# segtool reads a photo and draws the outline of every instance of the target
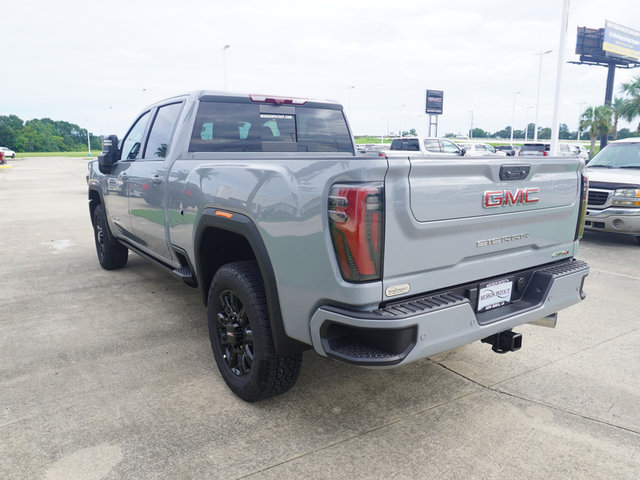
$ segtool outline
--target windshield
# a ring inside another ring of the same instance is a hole
[[[613,143],[606,147],[600,152],[589,162],[588,167],[621,168],[640,168],[640,143]]]

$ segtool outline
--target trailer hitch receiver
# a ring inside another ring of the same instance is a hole
[[[522,345],[522,334],[514,332],[510,330],[506,330],[482,339],[481,342],[492,345],[492,350],[497,353],[503,354],[509,352],[516,351],[520,349]]]

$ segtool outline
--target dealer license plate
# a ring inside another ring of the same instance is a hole
[[[513,285],[513,281],[504,279],[481,285],[479,290],[477,311],[482,312],[508,304],[511,300]]]

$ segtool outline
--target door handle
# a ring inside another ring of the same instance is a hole
[[[162,179],[160,176],[156,175],[151,179],[151,183],[157,185],[162,183]]]

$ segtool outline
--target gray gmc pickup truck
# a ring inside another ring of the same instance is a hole
[[[231,390],[246,401],[256,401],[288,391],[298,378],[303,350],[313,348],[318,354],[356,365],[381,368],[401,365],[480,339],[501,353],[520,349],[521,335],[510,330],[524,323],[541,322],[554,325],[557,312],[584,299],[583,284],[589,265],[574,258],[582,232],[587,198],[587,183],[581,162],[574,158],[473,158],[430,155],[358,156],[342,107],[336,103],[293,98],[201,91],[161,101],[143,110],[120,142],[115,135],[107,137],[99,159],[88,164],[89,204],[99,262],[107,270],[125,267],[130,250],[153,261],[200,291],[207,308],[211,346],[219,371]]]

